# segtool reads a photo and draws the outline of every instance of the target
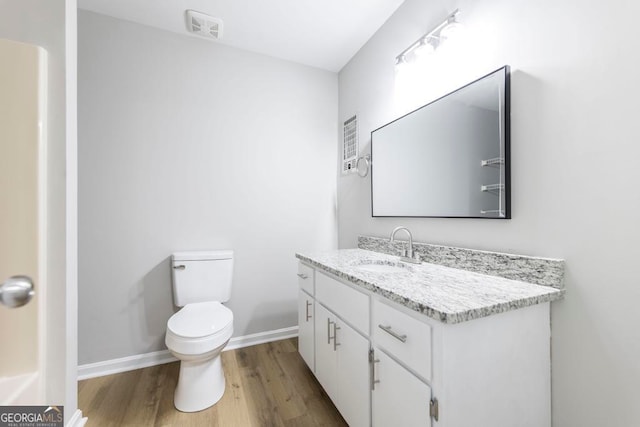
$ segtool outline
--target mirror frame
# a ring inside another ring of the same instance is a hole
[[[505,65],[480,77],[475,80],[460,87],[402,116],[371,131],[371,162],[370,179],[371,201],[371,216],[375,218],[455,218],[488,219],[492,220],[497,219],[511,219],[511,172],[510,149],[511,132],[510,131],[510,75],[511,73],[509,65]],[[503,99],[504,107],[501,119],[504,124],[504,171],[505,177],[504,200],[504,216],[493,217],[489,216],[458,216],[436,215],[374,215],[374,208],[373,177],[375,167],[375,159],[373,151],[373,141],[374,133],[379,130],[394,123],[450,96],[500,71],[504,72],[504,84]]]

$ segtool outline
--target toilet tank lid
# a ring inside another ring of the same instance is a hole
[[[233,259],[233,250],[210,250],[208,251],[186,251],[176,252],[172,254],[172,261],[191,261],[210,260],[214,260]]]

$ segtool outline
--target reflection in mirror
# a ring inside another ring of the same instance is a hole
[[[372,132],[371,148],[372,152],[372,217],[449,217],[510,218],[509,193],[509,67],[505,66]]]

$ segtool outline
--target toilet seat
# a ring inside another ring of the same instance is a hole
[[[185,338],[201,338],[209,336],[223,330],[227,325],[233,321],[233,314],[231,310],[224,306],[219,302],[202,302],[188,304],[176,313],[172,315],[168,322],[168,329],[172,331],[175,335]]]
[[[188,355],[194,355],[203,354],[225,345],[233,333],[233,312],[219,302],[188,303],[168,320],[165,342],[168,348],[173,352]]]

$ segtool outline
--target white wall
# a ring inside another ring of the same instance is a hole
[[[230,307],[234,313],[235,337],[297,325],[296,250],[334,249],[337,245],[335,205],[338,87],[336,74],[219,45],[213,42],[167,32],[83,11],[79,12],[79,364],[83,364],[163,349],[167,319],[173,314],[169,257],[174,250],[235,249],[235,272]]]
[[[67,223],[67,205],[75,195],[67,193],[66,185],[67,171],[73,171],[75,166],[67,163],[67,138],[74,130],[67,131],[68,121],[73,122],[73,117],[68,117],[67,102],[75,102],[66,98],[71,85],[75,85],[73,71],[67,68],[72,64],[74,38],[73,33],[69,34],[72,40],[67,39],[67,30],[73,32],[73,28],[66,28],[75,15],[75,0],[0,0],[0,37],[42,46],[47,52],[48,69],[47,142],[48,153],[47,172],[48,197],[48,253],[46,302],[47,318],[47,355],[45,400],[50,404],[64,404],[67,418],[76,410],[76,358],[73,341],[67,349],[67,335],[71,336],[70,341],[74,340],[73,332],[76,310],[75,306],[69,304],[68,296],[75,293],[74,272],[70,270],[75,266],[76,260],[67,256],[68,225],[73,227],[73,221]]]
[[[640,11],[640,3],[621,1],[606,2],[482,0],[438,1],[408,0],[340,73],[340,119],[345,119],[355,112],[360,113],[361,141],[370,141],[369,132],[428,99],[476,78],[504,64],[512,65],[512,220],[371,218],[369,181],[353,176],[338,179],[339,247],[355,247],[357,234],[385,236],[399,224],[409,227],[418,241],[566,259],[566,300],[552,304],[552,388],[553,424],[558,427],[621,426],[640,425],[639,384],[640,380],[640,315],[637,306],[640,296],[637,267],[640,257],[638,215],[640,207],[640,168],[636,165],[640,156],[640,124],[637,102],[640,96],[640,32],[635,22]],[[469,37],[458,49],[436,59],[408,103],[403,103],[394,88],[394,59],[405,47],[432,28],[458,6]]]

